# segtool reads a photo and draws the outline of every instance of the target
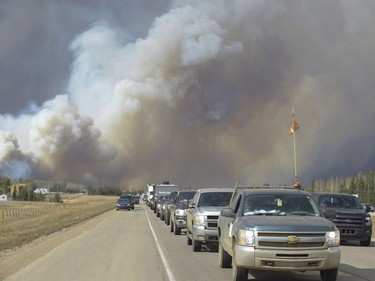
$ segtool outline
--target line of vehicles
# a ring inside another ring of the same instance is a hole
[[[341,256],[340,243],[347,241],[359,241],[361,246],[369,246],[371,242],[372,228],[372,220],[356,196],[347,194],[317,193],[312,193],[293,187],[269,186],[265,187],[245,186],[236,186],[236,188],[205,188],[194,190],[186,190],[177,185],[164,182],[162,184],[148,185],[148,193],[142,198],[146,203],[174,235],[181,235],[183,229],[186,234],[186,242],[194,252],[200,252],[204,245],[215,244],[218,252],[218,265],[222,268],[232,268],[232,276],[234,281],[241,281],[248,280],[249,270],[278,271],[320,271],[321,281],[336,281]]]

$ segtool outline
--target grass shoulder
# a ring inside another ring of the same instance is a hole
[[[36,239],[82,222],[114,208],[117,197],[111,196],[92,196],[80,194],[70,195],[61,195],[62,203],[50,202],[7,201],[5,202],[0,202],[0,252],[18,247],[28,243]]]

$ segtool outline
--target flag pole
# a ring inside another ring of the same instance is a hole
[[[298,179],[297,168],[296,143],[296,131],[298,130],[299,126],[297,122],[295,120],[294,112],[294,108],[292,108],[292,124],[289,132],[293,134],[293,143],[294,161],[294,187],[299,188],[301,187],[299,182]]]

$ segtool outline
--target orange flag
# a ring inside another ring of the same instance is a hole
[[[291,134],[295,133],[299,128],[299,124],[293,119],[289,132]]]

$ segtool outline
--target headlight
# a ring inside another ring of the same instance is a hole
[[[238,245],[247,246],[254,246],[255,239],[254,236],[254,231],[252,230],[248,230],[240,229],[238,232],[238,236],[237,243]]]
[[[326,242],[329,248],[330,247],[339,246],[340,244],[340,235],[339,230],[334,231],[328,232],[326,234]]]
[[[182,209],[178,209],[176,210],[175,211],[175,215],[178,216],[183,216],[187,213],[184,212],[186,211]]]
[[[163,205],[162,208],[164,211],[166,209],[166,205]]]
[[[200,225],[204,225],[205,223],[205,216],[203,215],[195,215],[193,219],[194,219],[194,224]]]
[[[365,219],[365,225],[367,226],[371,226],[372,225],[372,221],[370,216],[366,216]]]

